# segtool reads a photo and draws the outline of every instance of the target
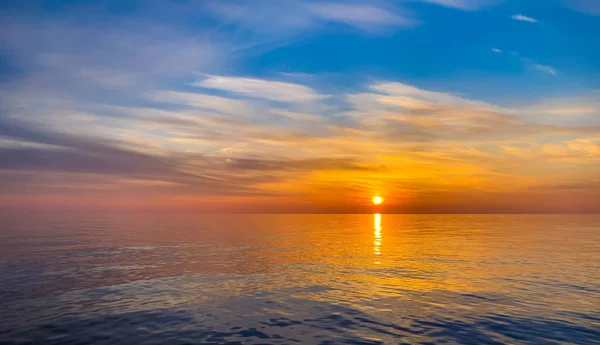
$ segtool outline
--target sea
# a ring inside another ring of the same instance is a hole
[[[5,212],[0,214],[0,344],[359,344],[549,344],[600,344],[600,215],[403,215],[381,214],[341,215],[260,215],[141,212]]]

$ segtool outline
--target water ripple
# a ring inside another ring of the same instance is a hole
[[[372,216],[194,216],[94,217],[49,215],[50,219],[31,217],[10,220],[12,228],[0,231],[0,344],[418,344],[600,344],[600,263],[597,255],[600,251],[600,217],[520,216],[381,216],[375,227]]]

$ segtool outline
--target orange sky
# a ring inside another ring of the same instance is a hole
[[[370,86],[371,93],[343,95],[353,107],[328,115],[288,113],[272,109],[256,118],[243,116],[236,111],[253,113],[254,102],[220,98],[212,99],[212,107],[231,109],[232,115],[216,115],[194,107],[173,111],[144,108],[122,108],[117,110],[128,115],[108,120],[89,115],[59,114],[61,128],[48,124],[49,130],[16,122],[6,124],[25,133],[24,138],[7,143],[19,148],[5,161],[15,166],[1,171],[4,183],[1,206],[45,208],[196,210],[202,212],[263,212],[372,213],[371,197],[381,194],[386,200],[381,212],[449,213],[514,212],[598,212],[600,144],[593,129],[579,126],[540,123],[539,114],[545,111],[534,107],[507,109],[442,93],[423,90],[399,83],[378,83]],[[168,92],[166,100],[173,103],[195,104],[207,96],[200,94],[175,95]],[[319,108],[318,97],[311,106]],[[573,116],[567,108],[563,116]],[[269,88],[269,81],[259,81]],[[558,105],[551,112],[561,112]]]

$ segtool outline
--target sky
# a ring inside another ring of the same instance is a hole
[[[315,213],[471,213],[600,213],[600,24],[600,0],[395,0],[346,1],[122,0],[4,0],[0,7],[0,208],[64,210],[159,210],[208,212]],[[373,207],[371,197],[382,196],[385,204]]]

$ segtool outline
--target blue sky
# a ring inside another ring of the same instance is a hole
[[[318,188],[332,188],[343,195],[370,195],[376,193],[411,195],[414,203],[426,209],[436,200],[446,200],[446,208],[465,190],[497,190],[509,202],[522,193],[542,200],[542,185],[579,186],[581,190],[597,190],[599,140],[600,44],[600,2],[593,0],[518,0],[230,1],[81,1],[35,1],[3,1],[0,5],[0,101],[0,154],[5,158],[0,167],[7,189],[4,200],[55,195],[82,198],[115,195],[129,189],[132,195],[210,198],[258,196],[268,205],[271,196],[308,202]],[[480,181],[460,191],[448,190],[440,180],[448,177]],[[390,157],[411,157],[410,172],[405,179],[391,178],[406,167]],[[458,164],[455,169],[421,170],[414,167],[444,164],[441,156]],[[522,189],[507,191],[495,188],[509,175]],[[324,175],[348,176],[348,181],[336,190]],[[571,198],[580,197],[571,188],[559,189]],[[519,172],[518,168],[531,163],[531,173]],[[128,160],[141,162],[135,169],[127,164]],[[216,161],[240,165],[216,166]],[[488,202],[494,198],[487,194],[480,197]],[[489,210],[509,207],[493,204]],[[397,205],[407,205],[400,197]]]
[[[9,77],[30,72],[35,67],[19,61],[19,48],[33,54],[41,53],[55,42],[69,53],[85,49],[84,37],[72,37],[72,43],[62,37],[45,37],[28,26],[49,25],[70,35],[90,36],[89,44],[101,40],[105,30],[118,35],[120,30],[132,35],[146,36],[142,44],[154,45],[163,40],[177,39],[209,41],[224,56],[225,61],[211,61],[211,66],[202,66],[201,61],[196,68],[259,77],[274,77],[279,73],[338,74],[341,88],[350,84],[359,87],[369,78],[401,80],[424,87],[451,88],[453,92],[464,92],[487,100],[534,99],[559,93],[574,93],[599,87],[600,47],[595,43],[600,27],[597,2],[591,0],[469,1],[426,1],[313,2],[301,1],[276,2],[272,1],[245,2],[241,1],[3,1],[3,16],[8,22],[4,35],[19,36],[23,30],[34,36],[30,48],[25,41],[12,52],[10,44],[3,54],[3,74]],[[154,30],[173,31],[153,40]],[[34,47],[36,38],[45,40],[46,46]],[[105,59],[111,59],[110,51],[101,51]],[[512,19],[519,15],[532,21]],[[503,53],[493,53],[494,47]],[[12,41],[18,37],[7,37]]]

